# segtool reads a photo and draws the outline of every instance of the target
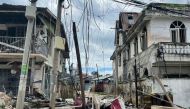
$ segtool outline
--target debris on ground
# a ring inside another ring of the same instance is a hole
[[[0,93],[0,109],[13,109],[12,104],[12,98],[7,95],[5,94],[7,93],[1,92]]]

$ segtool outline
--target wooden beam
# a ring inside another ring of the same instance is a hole
[[[0,42],[0,45],[3,45],[17,50],[24,51],[24,49],[19,47],[14,46],[3,42]]]

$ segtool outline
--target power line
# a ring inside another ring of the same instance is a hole
[[[143,8],[145,7],[145,5],[134,3],[127,1],[126,2],[124,1],[112,0],[112,1],[123,4],[129,5],[133,5],[138,7]]]

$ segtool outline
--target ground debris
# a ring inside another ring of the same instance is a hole
[[[7,93],[1,92],[0,93],[0,109],[13,109],[12,105],[13,101],[12,103],[12,98],[7,95],[5,94]]]

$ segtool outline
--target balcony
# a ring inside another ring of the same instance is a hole
[[[25,37],[18,37],[4,36],[0,36],[0,54],[3,55],[9,54],[10,56],[14,53],[14,55],[20,57],[18,58],[22,57],[22,54],[24,50]],[[48,52],[48,48],[47,43],[46,43],[42,40],[38,38],[34,39],[34,42],[31,47],[32,47],[31,55],[35,54],[38,55],[39,55],[45,58],[46,56],[47,58]]]
[[[24,50],[24,45],[25,37],[14,37],[4,36],[0,36],[0,51],[5,53],[6,52],[10,53],[23,52]]]
[[[160,44],[159,42],[159,47],[162,48],[163,48],[163,52],[167,54],[171,54],[182,55],[189,55],[190,53],[190,43],[179,43],[165,42],[161,42]]]
[[[159,43],[158,44],[157,57],[161,57],[159,58],[162,59],[162,62],[164,58],[164,61],[167,63],[165,64],[172,65],[178,66],[176,65],[189,66],[190,64],[190,43],[179,43],[165,42],[161,42]]]

